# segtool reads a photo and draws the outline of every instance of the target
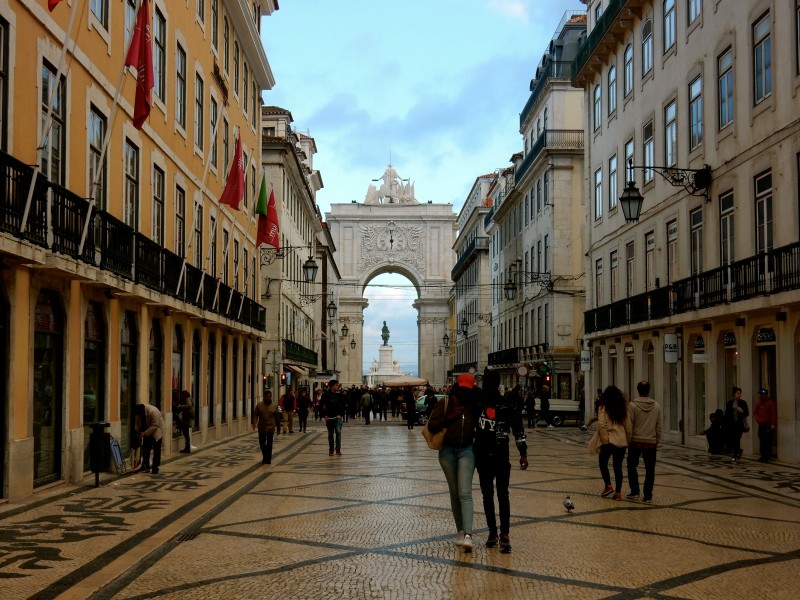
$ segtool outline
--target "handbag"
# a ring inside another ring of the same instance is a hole
[[[422,430],[422,434],[429,448],[438,450],[442,448],[447,429],[448,428],[444,428],[440,431],[436,433],[431,433],[428,427],[428,423],[426,422]],[[448,398],[445,398],[444,412],[446,415]]]
[[[749,421],[747,417],[742,418],[742,427],[744,432],[749,432],[750,430],[750,426]]]
[[[599,432],[595,431],[593,436],[590,440],[588,444],[588,450],[590,455],[596,455],[600,453],[601,444],[599,437]]]

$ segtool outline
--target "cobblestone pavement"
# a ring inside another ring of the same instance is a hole
[[[312,421],[308,433],[279,436],[271,466],[262,466],[254,432],[164,462],[160,475],[107,476],[98,489],[92,482],[20,505],[0,504],[0,597],[5,598],[237,598],[369,599],[516,598],[768,598],[772,600],[800,597],[800,467],[745,460],[738,464],[685,447],[664,445],[659,451],[654,504],[604,499],[596,459],[586,453],[589,434],[570,428],[529,430],[530,466],[527,472],[512,469],[511,490],[513,553],[505,555],[484,546],[486,532],[476,475],[474,485],[476,544],[472,555],[457,550],[446,485],[434,451],[428,449],[418,429],[409,432],[400,420],[365,425],[359,420],[343,426],[343,456],[328,457],[325,427]],[[568,514],[561,502],[569,494],[577,509]]]

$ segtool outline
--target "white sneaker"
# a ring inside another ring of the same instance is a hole
[[[465,534],[461,545],[464,552],[467,553],[471,553],[473,548],[472,538],[470,534]]]
[[[548,428],[554,428],[554,426],[552,425],[548,425]]]
[[[197,447],[193,445],[191,445],[190,448],[192,451],[198,450],[198,447]]]

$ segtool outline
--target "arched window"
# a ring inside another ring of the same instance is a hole
[[[601,100],[601,88],[600,84],[596,84],[594,88],[593,93],[593,130],[598,130],[602,123]]]
[[[652,26],[652,22],[649,18],[644,24],[642,28],[642,75],[643,77],[651,71],[653,66],[653,47]]]
[[[63,313],[58,295],[54,291],[42,290],[39,294],[35,310],[34,325],[33,402],[33,485],[37,487],[59,480],[61,476],[61,447],[63,400]]]
[[[615,66],[611,66],[608,72],[607,79],[607,96],[608,114],[610,115],[616,110],[616,89],[617,79]]]
[[[632,92],[633,88],[633,49],[631,44],[628,44],[625,49],[624,54],[623,92],[623,96],[626,97]]]

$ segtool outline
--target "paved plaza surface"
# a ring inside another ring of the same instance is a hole
[[[328,457],[326,430],[321,422],[310,422],[309,431],[278,437],[272,465],[261,465],[255,432],[167,460],[158,475],[105,476],[99,489],[88,476],[84,486],[56,488],[23,504],[0,504],[0,598],[9,598],[323,599],[568,598],[797,599],[800,595],[800,467],[747,460],[732,466],[726,458],[670,444],[660,447],[653,505],[600,498],[602,486],[596,459],[585,451],[590,435],[573,428],[528,430],[530,468],[524,473],[514,466],[511,481],[511,555],[485,547],[486,531],[477,477],[474,481],[476,546],[470,555],[454,547],[455,535],[446,486],[435,452],[426,447],[419,427],[410,432],[399,419],[370,424],[351,420],[343,429],[343,456]],[[562,502],[568,494],[577,508],[568,514]]]

